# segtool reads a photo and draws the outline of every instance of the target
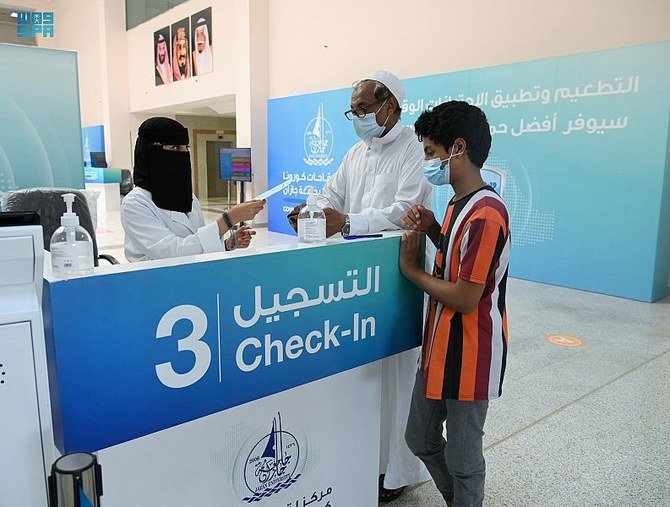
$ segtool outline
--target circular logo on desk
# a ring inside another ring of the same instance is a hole
[[[247,456],[244,469],[244,478],[247,489],[252,495],[242,499],[249,503],[260,501],[290,487],[297,481],[301,474],[296,474],[300,458],[300,450],[298,441],[293,434],[283,429],[281,415],[279,412],[272,422],[271,431],[258,441]]]
[[[310,121],[306,128],[304,136],[304,149],[306,157],[303,160],[305,164],[312,166],[326,166],[332,163],[334,159],[331,156],[333,149],[334,138],[332,128],[329,122],[323,115],[323,105],[321,104],[318,109],[317,116]]]

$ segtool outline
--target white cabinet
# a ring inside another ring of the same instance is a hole
[[[11,324],[0,325],[0,446],[6,468],[0,475],[0,505],[15,506],[43,506],[47,505],[45,473],[43,458],[35,369],[27,366],[34,365],[31,326],[30,321]],[[22,484],[26,487],[16,487]]]

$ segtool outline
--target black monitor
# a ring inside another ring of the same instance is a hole
[[[39,214],[35,212],[30,211],[26,212],[0,212],[0,227],[13,226],[38,225],[41,223]]]

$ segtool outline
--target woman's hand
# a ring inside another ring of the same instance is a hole
[[[264,207],[267,201],[263,200],[253,200],[238,204],[231,208],[228,214],[234,224],[236,224],[245,221],[251,221]]]
[[[257,232],[253,230],[246,226],[239,228],[235,233],[236,241],[236,249],[249,247],[253,236]],[[226,249],[231,251],[231,241],[229,237],[225,241]]]

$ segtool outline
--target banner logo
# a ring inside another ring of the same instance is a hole
[[[244,476],[246,487],[253,495],[242,499],[246,502],[251,503],[260,501],[292,486],[302,474],[296,473],[299,464],[300,450],[298,441],[294,435],[287,431],[283,431],[281,413],[277,413],[277,417],[273,418],[271,431],[257,442],[247,457],[244,470]]]
[[[306,157],[303,160],[305,164],[312,166],[320,166],[324,167],[330,165],[334,160],[331,156],[333,149],[334,138],[332,128],[329,122],[323,115],[323,103],[318,108],[317,116],[310,121],[307,126],[304,135],[304,149]]]

